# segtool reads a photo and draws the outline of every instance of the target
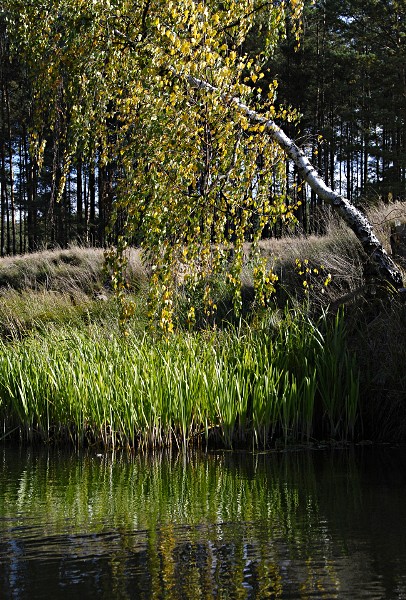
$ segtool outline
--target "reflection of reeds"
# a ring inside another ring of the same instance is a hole
[[[286,314],[276,328],[225,332],[175,335],[166,340],[145,336],[130,335],[125,339],[96,327],[85,332],[72,328],[47,328],[45,334],[37,333],[17,342],[2,344],[0,362],[0,409],[4,433],[18,428],[22,438],[62,441],[71,438],[76,445],[98,443],[107,446],[155,446],[175,443],[179,445],[220,443],[229,446],[240,443],[267,447],[280,437],[286,441],[308,440],[314,434],[341,438],[352,434],[358,401],[357,374],[354,363],[345,350],[345,334],[341,315],[331,324],[325,317],[315,323],[299,311]]]
[[[38,542],[32,550],[43,554],[42,561],[58,580],[63,565],[81,558],[81,572],[86,573],[85,558],[90,564],[96,585],[120,587],[109,596],[124,598],[128,581],[145,586],[137,597],[133,586],[131,597],[189,599],[212,597],[247,597],[245,583],[253,584],[255,598],[282,597],[309,598],[316,584],[321,597],[335,598],[344,585],[347,589],[354,574],[367,580],[371,573],[369,565],[364,562],[369,553],[347,557],[348,551],[344,546],[359,509],[359,476],[355,463],[351,472],[347,452],[336,451],[326,457],[320,453],[295,452],[251,454],[219,453],[202,456],[184,453],[136,454],[130,460],[127,454],[112,460],[108,457],[60,455],[13,452],[5,451],[0,462],[0,477],[3,482],[0,530],[4,542],[12,540],[2,560],[3,567],[9,563],[22,569],[27,583],[30,560],[34,570],[39,568],[35,554],[27,556],[21,549],[24,543],[24,525],[35,523]],[[52,560],[46,563],[43,558],[52,551]],[[3,533],[12,518],[13,527]],[[28,543],[24,552],[29,553],[32,548]],[[342,568],[336,569],[337,557]],[[376,548],[371,542],[371,556]]]

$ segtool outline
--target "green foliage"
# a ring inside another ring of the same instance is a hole
[[[229,446],[241,443],[265,447],[282,438],[284,443],[310,440],[313,434],[344,438],[352,435],[357,411],[358,395],[356,366],[345,351],[345,334],[340,315],[330,326],[326,316],[317,324],[299,312],[287,313],[277,328],[269,330],[265,324],[261,330],[244,329],[226,332],[176,335],[163,339],[130,335],[125,338],[97,327],[84,333],[65,327],[61,329],[48,328],[47,333],[34,335],[20,342],[2,345],[0,363],[1,416],[5,432],[18,428],[22,437],[39,438],[57,442],[70,437],[75,444],[96,443],[108,446],[156,446],[169,444],[188,445],[219,443]],[[341,379],[333,391],[327,384],[339,372]]]
[[[194,281],[219,269],[230,247],[235,251],[230,276],[237,290],[242,266],[242,248],[247,235],[258,241],[265,225],[288,212],[284,199],[284,154],[269,137],[258,135],[265,127],[250,125],[247,118],[227,98],[239,97],[254,106],[260,102],[264,116],[293,119],[285,109],[279,116],[273,105],[276,85],[273,78],[266,95],[257,83],[264,77],[263,68],[277,41],[286,31],[285,17],[289,11],[293,30],[299,32],[302,1],[275,4],[249,0],[226,3],[185,0],[180,2],[136,4],[125,0],[83,2],[79,0],[33,3],[8,0],[5,13],[13,47],[29,65],[34,91],[33,111],[36,119],[31,142],[41,168],[48,126],[56,137],[61,164],[61,177],[55,184],[62,195],[70,164],[79,150],[87,158],[100,155],[100,163],[114,172],[115,217],[123,224],[117,243],[116,269],[112,269],[117,295],[125,306],[124,281],[119,273],[125,268],[124,256],[127,245],[137,234],[143,241],[151,268],[153,289],[151,315],[165,331],[172,331],[174,278],[181,265],[186,267],[186,277]],[[253,27],[260,24],[264,45],[260,52],[252,56],[241,53],[242,43]],[[211,90],[190,88],[187,77],[198,77],[216,87]],[[280,182],[280,193],[270,200],[269,187],[277,178]],[[208,289],[206,300],[209,306],[211,297]],[[123,313],[133,311],[123,306]]]

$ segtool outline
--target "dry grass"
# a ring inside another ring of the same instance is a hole
[[[274,262],[283,289],[286,293],[301,296],[306,292],[314,302],[325,304],[333,302],[345,294],[359,288],[364,283],[362,258],[362,249],[354,235],[339,224],[329,227],[329,233],[324,236],[294,237],[294,236],[273,242],[263,242],[262,246],[264,254],[268,254]],[[332,278],[331,283],[325,287],[324,283],[330,273]],[[307,268],[313,275],[305,275]],[[303,286],[304,281],[308,282],[307,289]],[[301,268],[297,267],[296,260],[300,262]],[[308,264],[303,268],[306,260]],[[303,276],[299,273],[304,270]]]
[[[262,254],[268,257],[270,266],[274,266],[280,277],[281,286],[287,289],[303,287],[301,279],[297,277],[296,258],[303,262],[306,258],[313,267],[324,266],[324,273],[331,273],[333,278],[332,284],[324,293],[323,302],[336,300],[341,295],[357,289],[364,284],[364,265],[366,257],[362,248],[353,232],[340,220],[331,214],[323,229],[327,230],[327,234],[322,236],[311,235],[307,236],[288,235],[280,239],[263,240],[260,244]],[[11,288],[15,290],[47,290],[71,293],[79,290],[89,296],[108,287],[108,278],[104,269],[104,254],[102,249],[73,246],[65,250],[46,251],[0,259],[0,288]],[[377,235],[387,251],[391,253],[390,240],[391,226],[397,223],[406,223],[406,203],[395,202],[390,204],[382,203],[371,208],[367,215],[374,227]],[[134,249],[129,252],[126,276],[131,288],[136,289],[148,279],[147,269],[142,263],[140,250]],[[252,282],[248,264],[244,270],[242,284],[248,287]],[[313,277],[314,288],[317,288],[317,279],[322,280],[322,273],[319,278]]]
[[[0,259],[0,288],[11,288],[15,290],[47,290],[57,292],[75,293],[79,290],[88,296],[108,288],[108,278],[104,266],[104,253],[102,249],[73,246],[64,250],[50,250]],[[139,250],[134,249],[129,253],[128,262],[127,277],[133,284],[137,281],[143,281],[146,277]]]
[[[302,299],[307,296],[315,306],[346,304],[366,287],[365,268],[368,264],[368,258],[354,233],[347,227],[345,223],[334,215],[330,215],[325,227],[327,234],[322,236],[303,236],[289,235],[281,239],[271,239],[262,241],[260,245],[262,254],[269,258],[269,264],[277,272],[280,281],[278,297],[283,303],[288,297]],[[388,205],[381,204],[370,209],[366,215],[373,225],[377,236],[389,254],[391,253],[390,238],[391,226],[397,223],[406,223],[406,203],[396,202]],[[302,265],[307,260],[307,266],[312,272],[307,285],[303,286],[306,275],[300,275],[296,263],[297,258]],[[323,285],[328,272],[333,277],[328,287]],[[314,274],[314,269],[318,270],[318,275]]]
[[[79,289],[85,293],[91,293],[101,283],[103,267],[103,250],[75,247],[67,250],[52,250],[39,252],[13,257],[7,257],[0,260],[0,287],[11,288],[15,290],[49,290],[63,292],[71,292]]]
[[[111,327],[116,327],[118,319],[116,303],[109,285],[109,279],[105,267],[104,254],[102,249],[74,247],[64,250],[43,251],[20,256],[0,258],[0,337],[7,339],[21,338],[33,330],[40,330],[47,324],[83,326],[84,323],[109,322]],[[147,277],[138,250],[132,250],[129,255],[128,267],[126,275],[131,288],[138,290]]]
[[[376,234],[379,239],[388,253],[391,253],[390,239],[391,227],[397,224],[406,223],[406,203],[398,202],[395,202],[386,204],[382,203],[371,207],[367,212],[367,215],[374,228]]]

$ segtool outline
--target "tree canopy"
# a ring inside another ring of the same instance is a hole
[[[248,235],[255,243],[266,223],[280,215],[292,216],[284,194],[283,150],[267,136],[258,135],[264,126],[253,125],[233,103],[224,103],[224,97],[238,97],[254,106],[259,105],[264,116],[291,119],[294,115],[284,110],[277,116],[274,104],[277,83],[272,76],[266,93],[257,84],[264,76],[262,68],[280,37],[285,35],[288,20],[296,34],[300,29],[302,2],[261,2],[254,0],[231,2],[183,0],[179,2],[112,0],[64,0],[27,3],[9,0],[6,15],[15,50],[28,64],[32,75],[34,124],[32,139],[40,166],[47,141],[52,137],[60,167],[54,174],[53,187],[55,198],[61,195],[69,166],[78,151],[89,157],[99,152],[102,163],[115,173],[112,181],[115,216],[122,221],[122,234],[118,239],[119,252],[123,251],[133,234],[140,232],[149,256],[156,292],[161,301],[160,322],[165,327],[171,327],[171,293],[174,283],[173,273],[181,267],[188,278],[196,278],[219,268],[232,244],[234,258],[227,276],[238,291],[244,243]],[[262,49],[251,57],[243,48],[245,39],[254,26],[263,33]],[[191,88],[185,76],[197,77],[213,85],[212,90]],[[280,183],[280,193],[270,198],[269,185],[277,178]],[[272,275],[256,271],[263,285],[272,285]],[[118,270],[116,282],[118,287],[125,285]]]
[[[172,293],[180,277],[192,285],[228,262],[227,276],[238,297],[244,242],[250,239],[254,253],[264,227],[278,218],[291,219],[294,208],[287,193],[285,149],[271,136],[261,135],[275,119],[284,123],[296,120],[296,112],[275,105],[277,82],[270,60],[280,39],[292,31],[298,48],[304,2],[300,0],[265,2],[259,0],[162,2],[158,0],[67,0],[32,2],[4,0],[4,13],[13,50],[27,66],[32,94],[31,150],[36,154],[39,170],[48,145],[52,145],[53,157],[51,205],[63,195],[70,165],[79,157],[98,161],[99,169],[109,170],[106,184],[113,199],[112,221],[116,222],[118,256],[112,278],[121,297],[125,296],[124,253],[128,242],[141,238],[150,266],[159,322],[164,329],[172,328]],[[260,299],[264,300],[273,285],[275,277],[258,259],[253,272]],[[241,105],[260,109],[261,119],[251,119]],[[205,290],[206,305],[210,307],[210,285]],[[261,36],[261,45],[251,43],[254,35]]]

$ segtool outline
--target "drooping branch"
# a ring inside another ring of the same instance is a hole
[[[222,95],[224,102],[229,105],[233,104],[246,116],[251,123],[263,126],[263,131],[270,135],[273,140],[280,146],[293,161],[297,167],[300,174],[318,196],[336,210],[355,234],[375,267],[377,275],[398,290],[403,287],[402,275],[399,269],[390,257],[375,234],[372,226],[364,214],[352,204],[349,200],[335,192],[327,186],[301,149],[283,131],[274,121],[263,116],[251,109],[237,98]],[[218,89],[206,82],[189,75],[185,77],[192,87],[218,93]]]

